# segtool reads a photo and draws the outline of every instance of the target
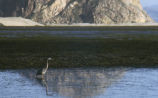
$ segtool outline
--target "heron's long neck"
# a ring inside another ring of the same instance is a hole
[[[49,63],[48,65],[49,60],[47,60],[46,70],[47,68],[48,70]]]

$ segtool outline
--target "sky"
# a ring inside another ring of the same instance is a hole
[[[140,0],[143,7],[155,5],[158,5],[158,0]]]
[[[158,13],[154,11],[158,11],[158,0],[140,0],[142,5],[144,9],[148,14],[150,16],[151,16],[152,19],[158,22],[158,15],[155,13]],[[153,7],[152,8],[152,6],[153,6]]]

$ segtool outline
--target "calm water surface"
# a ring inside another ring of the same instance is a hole
[[[158,96],[158,77],[157,79],[158,73],[158,69],[146,69],[140,68],[142,69],[120,68],[91,68],[87,69],[81,68],[77,68],[75,69],[49,69],[44,79],[40,80],[35,78],[35,74],[37,70],[32,69],[22,70],[1,70],[0,73],[0,98],[157,98]]]
[[[102,31],[98,30],[90,31],[80,31],[76,30],[70,31],[66,31],[62,30],[56,31],[38,30],[40,31],[36,30],[1,30],[0,33],[0,37],[16,38],[27,37],[40,37],[38,36],[47,37],[60,37],[58,38],[63,37],[67,37],[88,38],[116,38],[116,39],[122,36],[119,35],[123,35],[127,34],[133,36],[138,36],[139,34],[154,35],[158,35],[157,31],[149,31],[151,30],[144,31],[130,30],[126,31],[125,29],[125,31],[117,30],[118,31],[114,30],[106,31],[107,30]]]

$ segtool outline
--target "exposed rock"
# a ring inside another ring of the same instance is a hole
[[[27,17],[32,14],[35,6],[34,3],[35,5],[35,1],[33,0],[0,0],[0,17],[12,17],[10,16],[14,17],[18,17],[20,16]]]
[[[13,0],[1,0],[0,3],[0,16],[21,16],[32,19],[33,20],[41,23],[48,24],[53,24],[51,23],[60,24],[81,23],[90,23],[105,24],[126,23],[141,23],[152,22],[152,20],[143,10],[139,0],[14,0],[14,3]],[[10,6],[11,4],[11,7],[7,8],[8,4]]]

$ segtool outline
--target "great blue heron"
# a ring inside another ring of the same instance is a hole
[[[45,66],[37,71],[36,76],[36,78],[44,78],[45,73],[46,74],[49,64],[49,60],[52,60],[52,58],[48,58],[47,61],[47,62],[46,66]]]

